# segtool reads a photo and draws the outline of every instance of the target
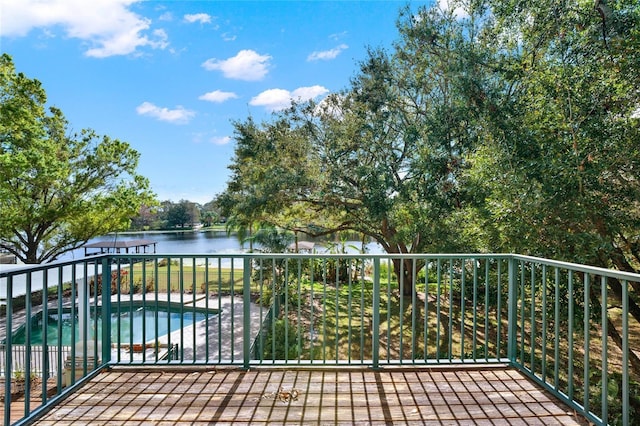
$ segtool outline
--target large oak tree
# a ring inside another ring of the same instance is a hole
[[[469,166],[467,158],[482,138],[481,110],[475,98],[480,91],[488,104],[497,93],[496,81],[487,76],[494,71],[483,65],[490,60],[475,42],[479,21],[458,20],[452,12],[435,8],[423,9],[414,14],[408,8],[403,10],[398,23],[400,38],[391,52],[371,47],[348,88],[316,104],[293,105],[290,109],[275,115],[272,121],[258,125],[252,119],[235,123],[237,147],[228,188],[221,198],[229,216],[237,218],[235,222],[267,222],[288,229],[318,235],[347,230],[371,237],[390,254],[433,252],[472,251],[475,243],[460,233],[458,212],[474,201],[464,188],[462,172]],[[404,292],[412,294],[413,266],[394,259],[396,273],[404,278]]]
[[[26,263],[41,263],[53,260],[62,254],[80,246],[93,237],[128,228],[130,219],[136,215],[141,205],[154,203],[147,179],[136,173],[139,154],[126,143],[88,130],[73,135],[61,111],[54,107],[46,108],[47,98],[40,82],[16,71],[11,56],[4,54],[0,57],[0,248],[13,254]]]

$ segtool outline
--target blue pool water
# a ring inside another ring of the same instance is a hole
[[[188,310],[181,311],[175,309],[148,306],[144,307],[135,307],[125,311],[111,313],[111,339],[114,344],[119,340],[121,344],[138,343],[145,343],[197,322],[202,321],[216,313],[212,311],[208,312]],[[45,328],[43,324],[42,313],[33,316],[31,322],[31,344],[38,345],[43,344],[43,332],[46,328],[47,345],[55,345],[59,344],[67,346],[72,344],[71,334],[75,334],[75,342],[79,342],[81,332],[79,328],[77,314],[73,318],[69,309],[65,309],[60,315],[57,311],[48,313]],[[97,319],[92,315],[87,327],[90,339],[94,337],[93,330],[97,328],[97,336],[101,336],[102,322],[100,315]],[[15,344],[24,344],[26,340],[26,327],[23,326],[14,333],[11,341]]]

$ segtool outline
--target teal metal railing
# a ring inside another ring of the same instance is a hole
[[[640,275],[516,255],[455,254],[387,255],[345,254],[256,254],[210,255],[125,254],[102,256],[0,272],[0,287],[4,287],[4,311],[0,368],[4,375],[4,425],[22,416],[23,423],[73,392],[74,388],[108,365],[234,365],[244,368],[266,365],[301,366],[359,366],[377,369],[393,365],[419,366],[508,364],[520,370],[596,424],[631,424],[638,419],[636,394],[638,377],[632,366],[640,348],[630,334],[636,322],[630,313],[636,299]],[[29,401],[18,414],[11,402],[22,398]]]

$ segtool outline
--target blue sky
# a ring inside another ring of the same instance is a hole
[[[320,100],[328,94],[345,88],[356,71],[358,62],[364,59],[367,46],[388,47],[398,37],[395,25],[399,9],[408,3],[414,8],[431,1],[190,1],[89,0],[2,0],[0,7],[0,49],[13,57],[17,70],[42,82],[50,103],[64,111],[73,131],[88,128],[127,142],[141,154],[138,171],[150,180],[152,188],[160,200],[208,202],[225,189],[234,147],[232,121],[252,117],[258,121],[266,120],[270,113],[287,106],[291,98]]]

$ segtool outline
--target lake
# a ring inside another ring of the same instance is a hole
[[[229,235],[224,231],[176,231],[172,232],[147,232],[116,234],[100,237],[90,240],[89,243],[104,241],[126,241],[138,239],[145,239],[157,242],[156,252],[162,254],[228,254],[244,252],[248,250],[248,243],[243,244],[236,234]],[[59,260],[78,259],[84,257],[84,249],[78,249],[61,256]],[[358,241],[345,241],[346,252],[358,252],[362,243]],[[374,242],[369,242],[366,246],[367,253],[383,253],[382,247]],[[325,243],[316,241],[316,252],[324,252],[328,250]],[[311,239],[300,238],[300,241],[308,241]]]

